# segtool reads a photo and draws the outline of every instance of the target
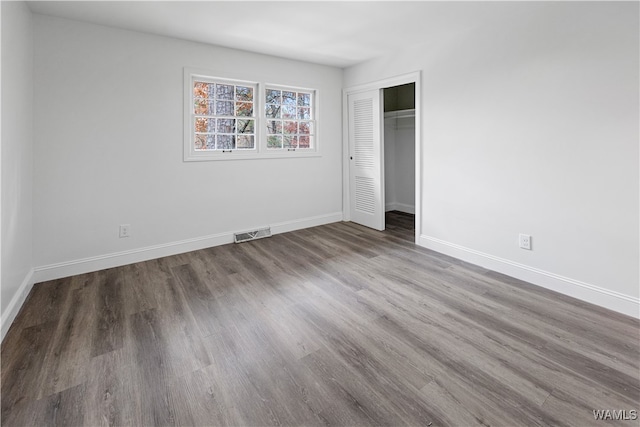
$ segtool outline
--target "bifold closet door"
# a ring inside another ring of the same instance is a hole
[[[377,230],[385,230],[384,183],[383,178],[384,174],[383,155],[382,126],[381,91],[377,89],[348,95],[348,110],[349,144],[350,158],[349,162],[350,178],[350,212],[352,221]]]

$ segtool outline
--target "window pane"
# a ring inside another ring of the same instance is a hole
[[[216,149],[220,150],[224,150],[235,149],[235,137],[232,135],[217,135],[216,140],[217,140]]]
[[[267,144],[267,148],[273,149],[276,148],[282,148],[282,136],[280,135],[271,135],[269,136],[268,137]]]
[[[266,105],[266,117],[269,118],[281,118],[280,113],[281,109],[280,105]]]
[[[195,99],[194,102],[194,113],[200,115],[209,115],[209,104],[208,100],[204,99]]]
[[[211,150],[215,149],[215,135],[206,135],[206,149]]]
[[[266,103],[271,104],[280,104],[281,102],[281,90],[266,89]]]
[[[236,100],[239,101],[253,101],[253,88],[240,86],[236,86]]]
[[[311,133],[311,123],[309,122],[300,122],[299,125],[299,133],[307,135]]]
[[[199,134],[195,136],[195,142],[194,140],[196,150],[200,150],[215,149],[215,136],[210,134],[204,135]]]
[[[195,135],[195,142],[194,140],[196,150],[201,150],[206,148],[206,135]]]
[[[239,135],[237,138],[237,149],[254,149],[255,147],[254,135]]]
[[[216,94],[217,99],[222,100],[231,100],[233,99],[234,91],[234,86],[232,85],[217,84],[217,89]]]
[[[300,119],[304,119],[308,120],[311,119],[311,115],[310,108],[306,107],[298,107],[298,118]]]
[[[283,125],[284,134],[294,134],[298,133],[298,122],[294,121],[285,121]]]
[[[193,91],[194,98],[213,98],[215,91],[215,84],[211,83],[199,82],[194,82],[194,93]]]
[[[282,121],[273,120],[269,120],[267,124],[267,133],[270,134],[281,134],[282,132]]]
[[[234,114],[234,103],[231,101],[217,101],[216,104],[216,115],[233,116]]]
[[[296,104],[296,93],[294,92],[283,91],[282,94],[282,104],[284,105],[288,105],[295,106]]]
[[[282,118],[289,119],[295,119],[296,117],[296,108],[295,106],[291,106],[283,105],[282,108]]]
[[[218,119],[217,132],[222,133],[234,133],[235,129],[235,120],[233,119]]]
[[[310,107],[311,94],[309,93],[299,93],[298,96],[298,106]]]
[[[246,120],[240,119],[238,120],[237,121],[237,133],[241,134],[242,133],[253,134],[254,132],[254,120]]]
[[[251,102],[236,102],[236,116],[247,117],[253,116],[253,103]]]
[[[211,118],[205,118],[197,117],[195,120],[195,132],[203,132],[201,133],[210,132],[215,132],[215,119]]]
[[[309,136],[299,136],[299,143],[298,148],[311,148],[311,140],[310,142],[311,137]]]
[[[285,135],[283,138],[283,142],[284,148],[297,148],[298,142],[298,137],[296,136]]]

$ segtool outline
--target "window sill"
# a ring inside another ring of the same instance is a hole
[[[247,153],[235,152],[227,153],[205,154],[185,155],[184,160],[185,162],[202,161],[214,161],[237,160],[253,160],[276,159],[303,158],[321,157],[321,154],[317,151],[299,151],[287,152],[277,151],[279,152]]]

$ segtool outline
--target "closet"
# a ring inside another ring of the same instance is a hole
[[[385,211],[399,211],[414,214],[415,210],[415,83],[384,88],[384,169],[385,191]]]

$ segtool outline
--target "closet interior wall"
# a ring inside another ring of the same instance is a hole
[[[414,214],[415,212],[415,83],[384,89],[384,110],[385,114],[384,125],[385,186],[385,197],[386,211],[394,210]]]

